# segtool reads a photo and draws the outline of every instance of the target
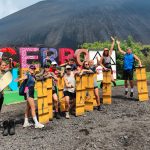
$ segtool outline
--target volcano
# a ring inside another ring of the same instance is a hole
[[[9,45],[20,46],[26,46],[30,45],[35,46],[41,45],[58,48],[59,47],[66,47],[77,48],[81,44],[85,42],[104,41],[109,40],[111,35],[119,37],[121,39],[127,39],[128,35],[131,35],[135,40],[144,44],[150,44],[150,0],[98,0],[45,0],[24,9],[6,17],[0,20],[0,45],[3,46]]]

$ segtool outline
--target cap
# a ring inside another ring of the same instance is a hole
[[[57,65],[57,62],[56,61],[52,61],[51,65]]]
[[[71,67],[72,66],[68,65],[67,64],[66,69],[71,69]]]
[[[32,69],[36,70],[36,69],[35,65],[30,65],[30,67],[28,68]]]

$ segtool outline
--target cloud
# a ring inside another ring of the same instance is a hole
[[[38,2],[42,0],[0,0],[0,19],[13,13],[18,11],[22,9]]]

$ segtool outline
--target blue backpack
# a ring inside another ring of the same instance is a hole
[[[19,88],[19,94],[20,96],[24,96],[25,95],[24,91],[26,86],[28,85],[29,79],[29,75],[27,73],[28,78],[24,80],[21,84]]]

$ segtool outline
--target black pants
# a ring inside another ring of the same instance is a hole
[[[2,108],[2,107],[4,99],[3,93],[2,95],[0,92],[0,113]]]

